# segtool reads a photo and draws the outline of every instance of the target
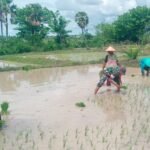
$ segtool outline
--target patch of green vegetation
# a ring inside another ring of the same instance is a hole
[[[132,47],[130,48],[126,51],[124,52],[129,59],[133,59],[134,60],[135,58],[136,60],[139,55],[141,51],[138,47]]]
[[[135,77],[134,73],[133,75],[132,73],[131,77]]]
[[[83,102],[80,102],[75,104],[78,108],[79,107],[83,108],[87,106],[83,103]]]
[[[0,128],[1,130],[5,123],[5,120],[2,119],[3,114],[4,115],[8,115],[9,113],[8,109],[9,107],[9,103],[7,102],[3,102],[0,106],[1,106],[0,119]]]
[[[0,68],[0,71],[5,71],[18,70],[22,69],[23,70],[28,71],[32,69],[44,68],[55,67],[61,67],[68,66],[83,65],[94,64],[103,63],[106,53],[105,51],[106,47],[104,47],[99,49],[97,48],[92,48],[89,50],[82,48],[73,49],[59,50],[48,52],[35,52],[20,54],[10,55],[0,56],[0,59],[4,61],[16,63],[21,65],[21,67],[19,66],[14,67]],[[117,50],[117,55],[120,63],[126,66],[134,67],[138,67],[138,59],[133,59],[138,56],[139,59],[139,57],[137,53],[137,49],[135,45],[129,45],[119,44],[114,46]],[[142,56],[144,56],[146,51],[144,45],[141,49],[143,50]],[[131,59],[128,60],[128,57],[125,57],[125,52]]]
[[[124,86],[121,86],[121,88],[126,90],[128,88],[125,84]]]
[[[4,114],[8,114],[9,103],[7,102],[3,102],[1,105],[1,113]]]
[[[0,129],[2,129],[3,125],[4,127],[5,121],[4,120],[0,120]]]
[[[34,66],[26,65],[27,66],[23,66],[22,69],[22,70],[27,71],[32,70],[30,69],[35,69],[35,67]]]

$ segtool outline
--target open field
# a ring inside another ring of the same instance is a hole
[[[86,49],[63,50],[48,52],[39,52],[20,54],[14,55],[10,55],[0,56],[0,60],[3,62],[10,63],[10,64],[9,68],[8,66],[0,69],[1,71],[10,70],[18,70],[22,69],[24,70],[28,70],[36,68],[40,68],[57,67],[71,66],[80,65],[93,64],[102,63],[105,55],[106,55],[105,50],[106,47],[102,47],[104,48],[97,48],[88,50]],[[149,45],[145,46],[140,46],[138,47],[142,50],[141,51],[137,60],[130,60],[130,62],[123,52],[133,45],[115,45],[115,46],[117,50],[117,57],[118,55],[120,61],[125,65],[130,66],[138,66],[138,60],[140,57],[149,56],[150,56],[149,49],[150,48]],[[15,67],[10,66],[12,65],[15,65]]]

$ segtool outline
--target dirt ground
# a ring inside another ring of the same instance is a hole
[[[122,89],[120,93],[115,93],[115,87],[102,87],[96,96],[94,94],[94,90],[99,78],[98,74],[100,69],[100,65],[88,65],[90,66],[69,67],[45,69],[41,69],[29,71],[6,72],[0,73],[0,102],[4,101],[8,101],[10,105],[10,115],[5,117],[6,125],[0,132],[0,143],[1,147],[0,150],[79,150],[149,150],[150,148],[150,98],[150,78],[144,77],[146,78],[141,77],[139,68],[127,68],[127,74],[123,78],[123,83],[128,89]],[[78,108],[75,104],[78,102],[83,102],[87,106],[84,108]]]

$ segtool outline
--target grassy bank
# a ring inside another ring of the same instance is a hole
[[[62,50],[50,52],[41,52],[27,53],[14,55],[10,55],[0,56],[0,60],[2,61],[6,61],[10,63],[16,63],[21,64],[20,66],[12,67],[1,68],[0,71],[17,70],[24,69],[22,70],[27,70],[41,68],[56,67],[60,67],[78,65],[82,65],[93,64],[102,63],[105,56],[106,55],[105,50],[106,47],[104,47],[100,49],[97,48],[88,50],[86,49],[63,50]],[[121,63],[127,66],[134,66],[134,67],[138,66],[138,59],[136,60],[130,60],[125,56],[124,51],[130,47],[132,45],[114,45],[114,46],[117,50],[117,56],[118,56]],[[141,51],[139,58],[145,56],[147,56],[149,53],[149,47],[147,46],[144,47],[140,47]]]

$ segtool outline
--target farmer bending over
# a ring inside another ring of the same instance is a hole
[[[106,81],[107,81],[107,85],[110,85],[110,83],[114,84],[117,88],[117,91],[120,91],[121,77],[122,68],[121,68],[116,55],[113,53],[116,51],[113,47],[109,47],[106,49],[106,53],[107,52],[109,53],[106,55],[104,63],[102,69],[103,74],[100,79],[99,83],[98,83],[94,93],[97,94],[97,93],[99,89],[105,82]]]
[[[146,70],[146,75],[149,76],[150,70],[150,58],[142,58],[140,61],[140,65],[142,76],[145,76],[145,72]]]

